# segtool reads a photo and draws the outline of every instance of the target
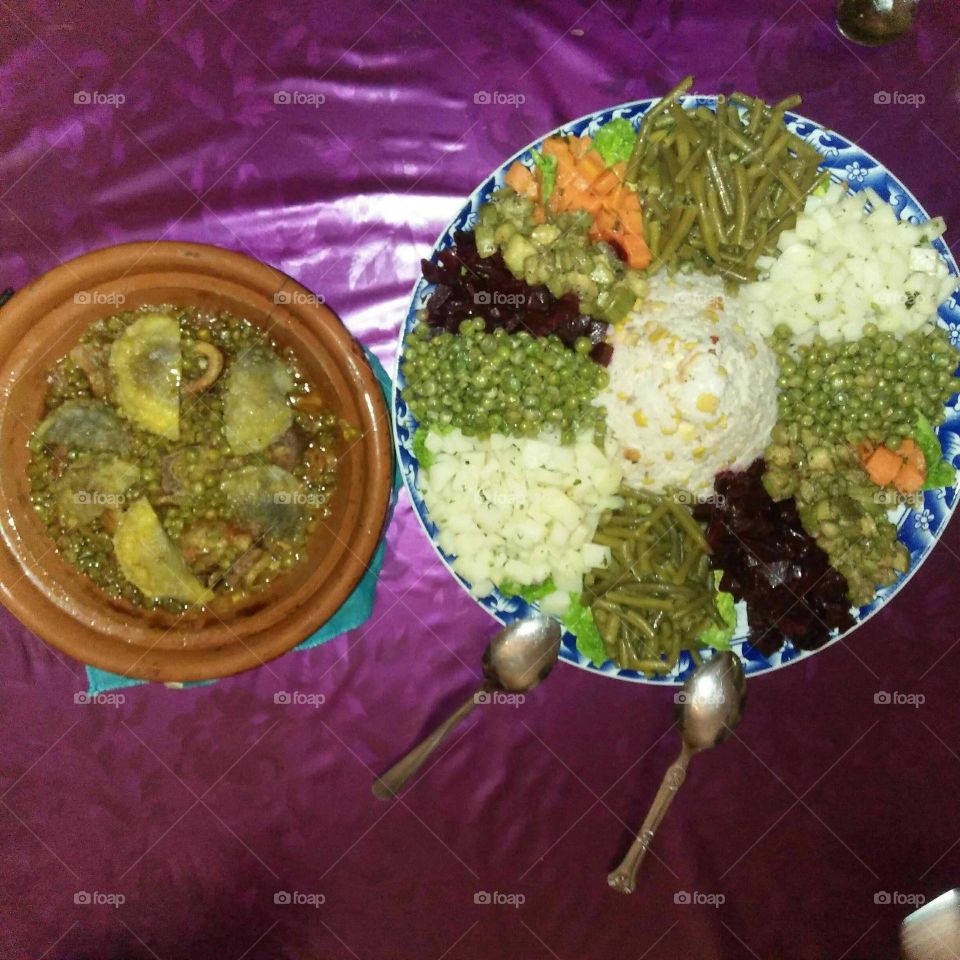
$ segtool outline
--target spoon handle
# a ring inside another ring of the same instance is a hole
[[[685,779],[692,753],[685,744],[677,760],[667,771],[641,828],[620,865],[608,875],[608,884],[614,889],[627,895],[635,891],[637,872],[672,801]]]
[[[473,694],[448,718],[403,757],[388,771],[374,782],[372,792],[378,799],[387,800],[399,793],[407,782],[420,768],[450,732],[468,715],[479,702],[478,695],[483,692],[488,692],[491,688],[485,684]]]

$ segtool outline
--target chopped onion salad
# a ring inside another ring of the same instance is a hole
[[[778,241],[778,256],[761,258],[757,263],[766,273],[765,278],[742,288],[745,313],[752,327],[765,336],[771,335],[780,324],[789,329],[792,343],[809,344],[817,333],[828,341],[861,339],[867,327],[901,336],[929,325],[939,306],[954,290],[957,282],[930,242],[943,234],[947,226],[940,218],[920,225],[898,220],[895,212],[870,188],[851,196],[835,183],[821,196],[810,196],[793,229],[782,232]]]

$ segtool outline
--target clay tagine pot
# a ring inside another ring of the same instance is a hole
[[[275,268],[234,252],[206,245],[175,242],[138,242],[102,249],[65,263],[19,291],[0,313],[0,601],[28,627],[53,646],[85,663],[132,677],[162,681],[200,680],[225,676],[262,665],[300,643],[335,613],[361,579],[381,537],[390,495],[393,469],[389,419],[380,387],[362,351],[335,314],[306,289]],[[226,614],[208,611],[186,618],[155,610],[146,610],[109,596],[60,556],[29,499],[27,442],[42,415],[49,369],[72,348],[93,320],[143,305],[190,305],[207,312],[227,310],[267,329],[279,346],[293,348],[304,372],[330,404],[334,412],[361,431],[361,438],[343,451],[330,515],[311,538],[306,559],[247,602]]]

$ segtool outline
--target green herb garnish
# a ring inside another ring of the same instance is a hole
[[[630,122],[623,118],[616,118],[603,126],[599,129],[593,139],[593,147],[601,156],[607,166],[611,166],[618,162],[625,162],[629,160],[633,149],[637,134]]]
[[[538,151],[532,151],[532,158],[540,173],[540,199],[542,203],[546,203],[553,191],[556,182],[557,166],[557,157],[545,155]]]

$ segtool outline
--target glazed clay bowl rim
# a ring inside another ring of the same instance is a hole
[[[361,348],[334,313],[310,291],[275,268],[237,252],[197,243],[161,241],[128,243],[100,249],[65,262],[23,288],[0,311],[0,454],[6,467],[0,474],[0,600],[19,620],[53,646],[84,663],[137,679],[176,681],[213,679],[257,667],[293,648],[333,616],[364,575],[382,534],[392,485],[393,466],[388,413],[380,386]],[[360,429],[361,436],[343,451],[331,515],[311,542],[310,558],[262,594],[257,604],[234,614],[209,614],[193,620],[145,612],[107,596],[59,556],[29,502],[25,441],[41,416],[45,371],[68,350],[93,319],[139,304],[160,301],[232,309],[268,330],[279,343],[293,348],[307,373],[324,387],[338,413]]]

